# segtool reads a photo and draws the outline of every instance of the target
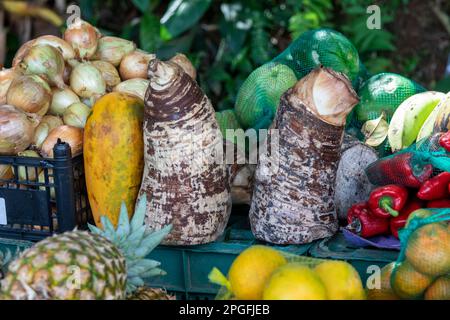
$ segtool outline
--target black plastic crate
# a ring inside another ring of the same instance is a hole
[[[86,229],[88,222],[93,223],[85,185],[83,159],[82,155],[72,157],[70,147],[67,143],[59,141],[54,148],[54,159],[21,157],[0,156],[0,165],[8,165],[12,168],[14,177],[8,180],[0,179],[0,237],[7,238],[37,241],[54,234],[72,230],[76,227],[80,229]],[[20,169],[22,174],[18,175]]]

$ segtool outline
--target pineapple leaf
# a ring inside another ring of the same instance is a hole
[[[88,223],[88,227],[91,232],[95,234],[102,235],[103,231],[102,233],[102,230],[93,225],[89,224]]]
[[[142,226],[144,223],[145,216],[146,212],[146,208],[147,200],[145,195],[140,198],[140,199],[137,204],[135,210],[133,217],[131,221],[131,232],[133,232]]]
[[[150,233],[146,238],[142,240],[140,247],[134,252],[137,257],[142,257],[146,255],[152,251],[167,235],[171,230],[173,225],[169,225],[160,230]]]
[[[104,228],[104,230],[103,235],[109,239],[109,240],[115,244],[117,244],[117,239],[115,230],[113,225],[109,218],[106,216],[101,216],[101,222]]]
[[[145,260],[140,260],[139,262],[132,266],[128,266],[128,274],[131,276],[139,276],[144,273],[156,268],[160,266],[161,264],[157,261],[152,260],[148,259],[143,259]]]
[[[164,270],[158,268],[154,268],[140,275],[140,277],[144,278],[148,278],[158,276],[163,276],[167,274]]]
[[[123,239],[127,237],[130,232],[130,225],[128,213],[127,208],[125,202],[122,202],[120,212],[117,230],[116,229],[116,234],[119,239]]]

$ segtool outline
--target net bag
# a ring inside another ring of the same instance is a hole
[[[390,284],[394,292],[399,298],[406,299],[450,300],[450,208],[443,209],[422,209],[414,212],[408,222],[405,228],[399,231],[399,236],[401,243],[401,251],[397,260],[394,265],[390,280]]]
[[[292,43],[288,48],[275,58],[252,72],[240,88],[235,105],[236,115],[243,128],[266,129],[271,125],[279,103],[281,95],[294,85],[298,80],[309,74],[312,70],[321,65],[345,74],[351,80],[354,87],[358,88],[363,79],[367,77],[367,72],[360,61],[357,50],[349,40],[339,32],[329,29],[316,29],[303,34]]]
[[[439,145],[439,137],[443,134],[439,133],[423,139],[409,147],[392,155],[388,156],[377,161],[370,165],[366,170],[366,175],[371,183],[378,186],[393,184],[401,185],[405,187],[418,188],[435,173],[441,171],[446,171],[450,172],[450,153]]]

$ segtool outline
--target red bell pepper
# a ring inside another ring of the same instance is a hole
[[[440,199],[442,200],[437,200],[429,201],[427,205],[427,208],[450,208],[450,199]]]
[[[367,203],[359,203],[352,206],[349,210],[347,216],[348,226],[345,228],[348,230],[359,235],[364,238],[368,238],[374,236],[388,233],[389,229],[389,220],[376,217],[370,211]]]
[[[439,144],[447,151],[450,152],[450,131],[448,131],[441,136],[439,140]]]
[[[422,184],[430,178],[433,172],[433,168],[431,164],[420,166],[413,166],[412,162],[412,153],[408,152],[403,152],[386,159],[380,160],[377,165],[370,166],[366,171],[369,181],[377,185],[397,184],[405,187],[420,188]]]
[[[417,198],[414,198],[410,200],[400,212],[399,216],[395,217],[390,220],[390,228],[391,234],[398,238],[398,230],[404,228],[408,219],[411,214],[412,213],[417,210],[423,208],[424,204],[425,203],[421,200]]]
[[[368,203],[369,208],[372,213],[376,216],[380,218],[389,218],[392,216],[396,217],[399,215],[399,211],[404,207],[407,201],[408,197],[408,190],[402,186],[394,185],[389,185],[380,187],[373,190],[369,198]]]
[[[426,200],[437,200],[445,198],[449,196],[450,172],[444,172],[430,179],[423,184],[416,195],[421,199]]]

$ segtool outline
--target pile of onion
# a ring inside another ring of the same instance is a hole
[[[138,49],[132,41],[110,36],[102,36],[98,29],[85,21],[79,19],[69,25],[62,38],[52,35],[44,35],[23,44],[14,56],[12,68],[0,70],[0,155],[31,157],[41,156],[46,157],[53,157],[53,148],[58,139],[70,144],[73,157],[82,152],[83,132],[87,119],[98,98],[105,94],[115,91],[127,93],[143,99],[149,83],[148,76],[148,64],[156,55]],[[197,72],[185,55],[178,54],[170,60],[180,65],[194,80]],[[38,179],[39,172],[30,172],[21,167],[20,176],[28,175],[29,179]],[[0,177],[10,177],[12,172],[9,166],[0,166]]]

